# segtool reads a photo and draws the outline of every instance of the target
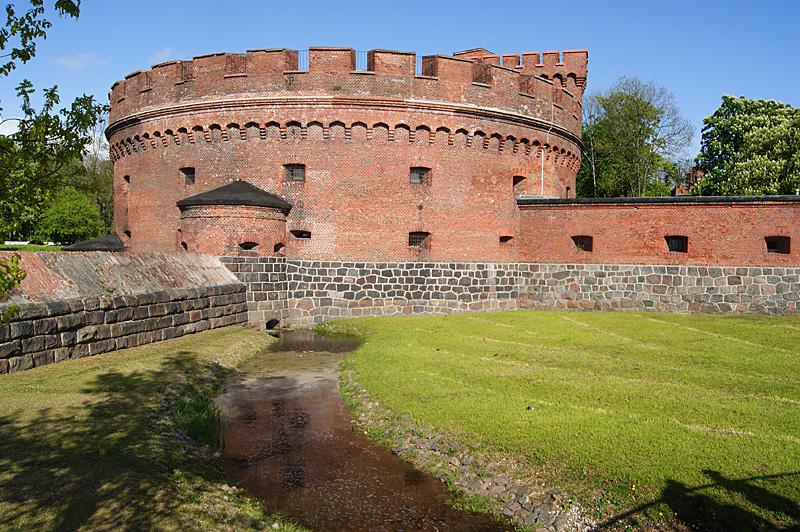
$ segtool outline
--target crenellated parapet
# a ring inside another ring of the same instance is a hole
[[[484,49],[474,49],[455,53],[454,57],[467,58],[482,64],[505,67],[518,72],[525,76],[532,76],[552,81],[555,88],[561,87],[580,100],[586,87],[588,60],[588,50],[577,50],[530,52],[507,54],[494,54]]]
[[[291,104],[305,98],[352,100],[365,105],[399,102],[436,102],[454,109],[489,110],[508,114],[508,120],[522,119],[537,120],[548,127],[554,125],[576,136],[580,134],[581,100],[585,86],[587,53],[583,51],[549,52],[498,56],[487,53],[425,56],[418,61],[415,53],[376,49],[366,52],[366,62],[357,70],[356,52],[353,48],[315,47],[306,52],[284,49],[250,50],[243,54],[222,53],[199,56],[187,61],[172,61],[153,66],[150,70],[134,72],[112,86],[110,95],[109,135],[133,120],[174,109],[200,109],[234,105],[238,102],[260,105],[269,100]]]

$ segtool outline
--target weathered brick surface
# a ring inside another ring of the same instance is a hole
[[[214,54],[155,66],[150,70],[132,74],[112,87],[109,136],[114,169],[115,229],[135,251],[196,251],[218,255],[267,256],[280,255],[295,260],[358,260],[375,262],[474,261],[565,263],[694,264],[800,266],[800,202],[751,199],[740,203],[666,204],[524,204],[530,198],[573,198],[581,151],[580,120],[588,57],[585,51],[493,55],[482,49],[449,56],[423,57],[421,75],[415,74],[413,53],[374,50],[368,53],[367,71],[355,71],[355,52],[346,48],[315,48],[309,51],[308,71],[299,71],[296,50],[260,50],[239,54]],[[241,179],[285,199],[292,207],[287,216],[268,208],[237,206],[198,206],[179,211],[176,201],[226,184]],[[767,254],[764,236],[789,236],[795,243],[790,254]],[[689,253],[668,253],[665,235],[689,236]],[[305,164],[305,182],[286,180],[284,164]],[[431,168],[426,184],[411,184],[408,170],[418,166]],[[570,236],[593,236],[593,252],[578,252]],[[430,232],[426,248],[408,246],[409,232]],[[180,168],[195,167],[194,180],[187,180]],[[311,238],[297,238],[292,231],[310,231]],[[241,250],[243,243],[256,243],[256,248]]]
[[[550,263],[681,264],[740,266],[800,266],[800,196],[779,196],[757,198],[662,198],[656,199],[555,201],[545,202],[534,200],[520,206],[520,260],[525,262]],[[790,253],[768,253],[765,236],[783,236],[791,238]],[[665,238],[668,234],[688,236],[688,252],[669,252]],[[589,252],[578,250],[572,239],[575,234],[593,237],[593,250]]]
[[[663,265],[535,264],[509,263],[381,263],[326,261],[297,261],[281,258],[222,257],[223,261],[247,287],[249,318],[250,324],[261,326],[270,319],[280,320],[282,326],[306,325],[332,318],[506,310],[522,308],[605,310],[652,310],[681,312],[797,314],[800,295],[800,269],[776,267],[718,267]]]
[[[244,284],[232,283],[224,285],[172,290],[113,298],[100,297],[60,301],[56,304],[23,304],[13,322],[7,327],[0,343],[0,373],[15,372],[71,358],[78,358],[181,336],[204,330],[247,322],[247,304]],[[66,310],[73,313],[60,314],[56,317],[29,318],[33,316],[42,316],[42,307],[54,313]],[[104,311],[82,310],[86,308],[108,308]]]
[[[414,74],[414,54],[372,50],[367,72],[353,72],[354,52],[350,49],[312,49],[307,72],[297,72],[297,53],[281,50],[202,56],[190,61],[165,64],[127,77],[112,87],[109,137],[114,168],[115,220],[117,233],[127,239],[133,251],[179,251],[183,248],[211,253],[232,253],[241,242],[259,241],[259,248],[246,254],[272,255],[275,243],[283,243],[287,258],[339,260],[516,260],[516,245],[499,242],[501,236],[516,236],[518,214],[515,197],[525,193],[561,198],[573,191],[580,158],[581,99],[586,77],[587,52],[565,52],[563,64],[558,54],[525,54],[512,64],[490,64],[476,71],[473,58],[426,57],[422,76]],[[264,220],[258,209],[203,209],[181,215],[175,201],[222,186],[235,179],[245,180],[292,203],[284,228]],[[408,232],[431,232],[430,248],[422,250],[408,246]],[[305,183],[288,182],[285,177],[284,164],[305,164]],[[410,184],[409,169],[418,166],[431,168],[427,185]],[[185,181],[183,166],[197,169],[194,183]],[[293,238],[292,230],[310,231],[311,239]],[[526,178],[515,188],[514,175]],[[216,213],[217,223],[203,221]]]

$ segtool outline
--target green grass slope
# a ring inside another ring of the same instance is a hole
[[[442,317],[382,318],[346,321],[342,326],[359,329],[367,341],[347,362],[369,394],[397,414],[410,414],[415,420],[461,436],[465,441],[513,456],[552,483],[566,487],[588,505],[595,506],[608,527],[644,514],[651,524],[676,516],[686,525],[718,530],[789,528],[800,526],[800,319],[763,316],[733,317],[690,315],[615,313],[512,312]]]

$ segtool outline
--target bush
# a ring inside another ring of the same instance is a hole
[[[54,196],[45,210],[38,224],[35,236],[40,239],[69,244],[97,237],[102,227],[101,217],[97,206],[88,198],[74,189],[67,188]]]
[[[25,277],[25,272],[20,266],[20,254],[15,254],[8,258],[0,258],[0,301],[4,300],[13,289],[21,284]],[[0,325],[4,324],[11,320],[18,310],[17,305],[13,305],[0,311]]]

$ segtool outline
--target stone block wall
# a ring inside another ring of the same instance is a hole
[[[327,261],[298,261],[281,258],[226,257],[221,259],[247,287],[250,325],[261,326],[270,319],[280,320],[281,326],[308,325],[334,318],[426,314],[523,309],[615,310],[688,312],[797,314],[800,295],[800,268],[766,267],[720,267],[673,265],[472,263],[439,263],[435,262],[381,263]]]
[[[27,274],[21,286],[13,291],[9,300],[0,305],[0,311],[12,303],[20,308],[11,323],[0,326],[0,373],[20,371],[71,358],[78,358],[181,336],[209,329],[247,322],[246,288],[216,257],[188,253],[176,254],[144,254],[95,252],[77,253],[23,252],[21,263]]]
[[[235,275],[237,279],[247,287],[246,296],[246,302],[249,325],[261,327],[270,320],[276,319],[285,323],[287,304],[286,261],[283,257],[220,257],[221,262]]]
[[[528,270],[521,274],[520,308],[554,309],[614,310],[722,313],[749,313],[798,314],[800,294],[800,268],[778,267],[729,267],[670,265],[566,264],[531,264],[520,266]]]
[[[65,299],[19,305],[19,313],[10,324],[0,327],[0,374],[24,370],[71,358],[79,358],[124,348],[137,346],[215,328],[247,322],[247,309],[244,284],[233,283],[224,285],[162,291],[113,297],[105,296]]]

